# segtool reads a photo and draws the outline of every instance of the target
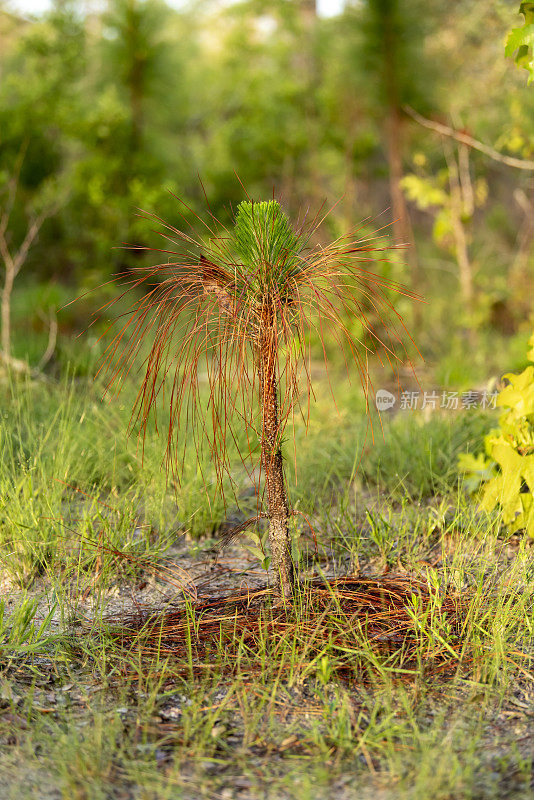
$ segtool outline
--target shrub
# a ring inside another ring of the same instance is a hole
[[[534,537],[534,365],[529,365],[521,374],[508,373],[503,378],[508,382],[498,395],[497,405],[506,409],[499,419],[499,426],[485,437],[486,456],[480,454],[476,457],[471,454],[461,454],[459,461],[459,468],[466,476],[468,489],[481,494],[481,508],[490,511],[497,507],[501,508],[504,522],[512,533],[523,529],[530,537]],[[534,333],[529,342],[528,359],[534,362]]]

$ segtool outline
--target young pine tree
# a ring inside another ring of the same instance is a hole
[[[165,237],[180,247],[161,251],[169,255],[169,262],[149,269],[141,268],[131,288],[146,287],[146,291],[110,344],[107,358],[112,378],[129,373],[143,341],[150,339],[149,355],[143,362],[144,375],[135,410],[144,433],[149,415],[170,382],[169,425],[167,436],[167,463],[174,472],[178,471],[186,446],[200,447],[201,440],[208,443],[221,490],[225,474],[231,476],[228,447],[245,429],[249,448],[240,454],[244,464],[254,460],[255,442],[259,440],[259,504],[266,494],[267,511],[259,510],[258,517],[268,517],[272,576],[284,601],[292,597],[295,574],[291,551],[290,524],[292,512],[285,479],[281,444],[288,418],[296,409],[307,417],[311,390],[310,362],[310,333],[322,342],[329,337],[342,350],[347,368],[358,372],[364,388],[369,388],[367,361],[370,352],[380,350],[393,367],[405,358],[402,321],[391,301],[392,292],[405,293],[403,288],[364,268],[370,262],[376,263],[376,241],[347,235],[328,246],[310,246],[310,236],[318,226],[314,222],[295,230],[275,200],[266,202],[244,202],[239,205],[232,230],[220,229],[215,219],[205,226],[210,237],[200,242],[188,234],[164,224]],[[380,335],[368,319],[366,310],[372,307],[381,326]],[[354,333],[356,320],[363,335],[359,341]],[[203,393],[201,384],[207,375],[208,391]]]

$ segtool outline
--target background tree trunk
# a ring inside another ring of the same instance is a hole
[[[384,52],[385,88],[387,100],[387,115],[385,126],[387,159],[389,171],[389,185],[394,241],[407,247],[404,256],[410,268],[410,287],[418,293],[421,289],[421,276],[416,248],[407,203],[401,185],[403,169],[404,131],[401,104],[401,90],[397,81],[397,71],[395,55],[397,44],[395,34],[386,14],[384,36]],[[419,301],[413,301],[413,324],[417,330],[421,324],[421,311]]]
[[[1,345],[3,357],[7,362],[11,357],[11,324],[10,320],[11,304],[11,297],[15,276],[15,270],[13,262],[10,258],[5,264],[5,277],[4,286],[1,295]]]
[[[391,107],[387,124],[387,155],[389,170],[389,184],[391,203],[392,224],[396,243],[411,244],[412,235],[406,200],[401,187],[401,181],[403,177],[402,152],[403,140],[402,122],[399,110],[395,107]]]
[[[465,144],[458,144],[458,155],[456,156],[449,140],[443,140],[443,147],[448,169],[450,204],[450,216],[455,255],[459,271],[459,279],[461,294],[466,313],[466,322],[467,336],[471,346],[476,347],[478,338],[474,319],[475,301],[474,269],[469,252],[468,226],[472,219],[474,212],[474,194],[470,176],[468,151]]]

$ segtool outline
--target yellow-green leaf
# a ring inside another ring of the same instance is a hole
[[[518,375],[511,373],[504,375],[504,378],[510,382],[499,394],[497,400],[497,406],[505,406],[513,409],[516,416],[526,416],[534,413],[534,366],[529,366],[523,372]]]

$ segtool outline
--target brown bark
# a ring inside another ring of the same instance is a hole
[[[131,150],[130,157],[140,150],[143,142],[145,122],[144,118],[145,80],[145,75],[147,67],[145,51],[142,41],[142,24],[139,0],[129,0],[124,35],[128,52],[126,57],[129,59],[126,83],[129,94],[131,133]]]
[[[279,432],[278,381],[276,367],[276,337],[274,312],[269,308],[262,316],[262,328],[259,335],[258,369],[260,385],[260,396],[262,419],[261,457],[265,478],[268,506],[269,528],[269,540],[271,555],[271,568],[275,584],[284,600],[290,599],[293,594],[294,570],[291,552],[291,543],[289,529],[290,514],[283,468],[283,459],[280,447]]]
[[[457,161],[449,142],[444,141],[444,151],[448,166],[450,197],[451,224],[454,241],[455,252],[459,270],[459,277],[462,297],[469,316],[469,327],[472,328],[472,316],[474,304],[474,283],[473,266],[469,257],[468,238],[463,218],[464,214],[469,220],[473,214],[474,206],[473,193],[469,173],[469,164],[464,163],[463,175],[460,171],[460,154]],[[467,149],[462,157],[465,163]]]
[[[143,100],[141,84],[142,80],[142,65],[136,61],[133,66],[131,77],[130,90],[130,103],[132,131],[132,148],[135,153],[140,149],[142,141],[144,125]]]
[[[402,161],[402,125],[399,113],[396,108],[391,108],[387,126],[387,152],[389,171],[389,183],[394,236],[397,243],[410,244],[410,226],[405,198],[401,186],[401,181],[403,176]]]
[[[410,268],[410,285],[414,291],[421,291],[421,279],[416,249],[406,200],[401,185],[403,174],[402,154],[403,150],[403,126],[400,111],[397,106],[391,105],[387,125],[387,154],[389,173],[389,186],[391,203],[393,230],[395,242],[407,246],[406,259]],[[419,327],[421,320],[420,308],[418,301],[414,301],[413,311],[415,328]]]
[[[510,284],[521,291],[521,288],[530,285],[532,281],[528,268],[530,255],[534,238],[534,200],[531,199],[526,192],[521,189],[514,190],[514,198],[524,214],[524,219],[518,234],[518,249],[510,271]],[[530,181],[531,185],[534,189],[534,181]]]
[[[317,4],[316,0],[300,0],[300,12],[303,23],[307,27],[312,26],[316,22],[317,18]]]

